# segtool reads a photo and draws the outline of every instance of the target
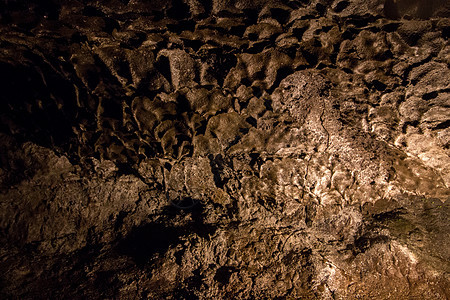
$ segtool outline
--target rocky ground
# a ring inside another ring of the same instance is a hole
[[[7,299],[301,299],[448,299],[450,295],[450,100],[450,7],[447,1],[365,0],[308,0],[290,1],[198,0],[144,1],[137,0],[79,1],[54,0],[27,2],[3,0],[0,6],[0,298]]]

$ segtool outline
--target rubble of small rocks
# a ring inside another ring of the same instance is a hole
[[[76,1],[54,0],[21,2],[12,0],[0,3],[0,298],[10,299],[105,299],[446,299],[450,297],[450,106],[450,7],[446,0],[302,0],[294,1],[272,0],[201,0],[144,1],[140,0]]]

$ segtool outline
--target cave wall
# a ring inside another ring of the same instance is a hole
[[[254,1],[235,0],[219,1],[182,0],[164,1],[7,1],[0,3],[0,294],[3,298],[236,299],[447,299],[450,295],[449,199],[450,191],[450,87],[449,52],[450,8],[447,1],[354,0]]]

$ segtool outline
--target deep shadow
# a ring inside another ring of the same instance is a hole
[[[118,249],[117,249],[119,253],[130,257],[134,260],[137,265],[143,265],[148,262],[153,255],[159,253],[164,253],[172,245],[180,242],[180,237],[185,234],[185,229],[181,228],[164,226],[163,224],[151,223],[133,229],[129,235],[119,242]]]
[[[178,214],[183,214],[190,213],[193,221],[183,226],[177,226],[165,225],[162,223],[151,223],[136,227],[124,238],[119,241],[116,249],[119,254],[131,257],[138,266],[143,266],[148,263],[155,254],[163,254],[173,245],[179,244],[183,236],[194,233],[203,238],[207,238],[215,233],[217,227],[211,224],[205,224],[203,218],[203,205],[199,203],[189,210],[181,210],[172,206],[167,206],[163,214],[170,218],[174,218]]]
[[[233,272],[236,272],[236,269],[234,267],[228,266],[222,266],[224,267],[220,267],[216,272],[215,277],[214,275],[214,280],[218,281],[219,283],[223,285],[227,285],[229,282],[229,280]]]

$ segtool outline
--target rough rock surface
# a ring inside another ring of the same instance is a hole
[[[450,7],[446,0],[374,0],[224,1],[177,0],[169,1],[111,0],[104,2],[85,0],[72,1],[56,0],[20,2],[11,0],[0,3],[0,298],[27,299],[143,299],[450,299],[450,44]]]

